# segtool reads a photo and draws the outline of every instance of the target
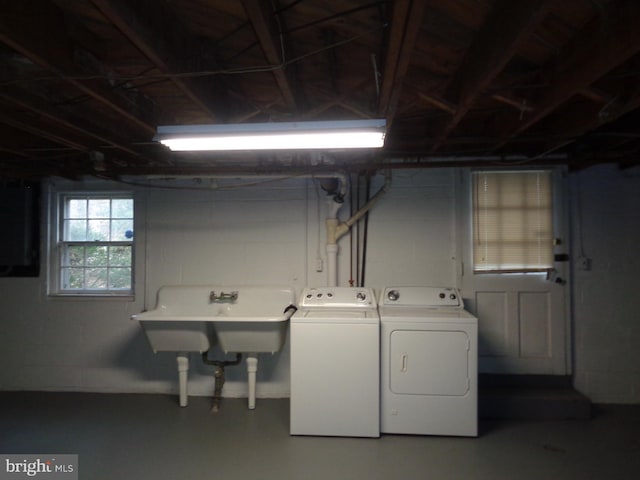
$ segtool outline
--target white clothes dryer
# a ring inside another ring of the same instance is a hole
[[[381,323],[381,433],[434,435],[477,436],[478,375],[477,318],[465,310],[460,293],[457,289],[440,287],[413,286],[385,287],[378,304]]]
[[[345,287],[304,288],[299,303],[299,310],[290,318],[291,370],[290,430],[291,435],[307,435],[373,437],[380,437],[379,382],[380,326],[375,295],[372,289]]]

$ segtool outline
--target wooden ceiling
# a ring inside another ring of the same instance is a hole
[[[353,170],[451,165],[517,165],[564,163],[575,169],[610,161],[625,167],[640,164],[640,81],[640,2],[636,0],[99,0],[0,0],[0,177],[163,175],[253,171],[305,171],[339,167]],[[152,140],[158,125],[295,121],[386,118],[388,131],[384,149],[376,151],[306,153],[300,152],[248,154],[172,153]]]

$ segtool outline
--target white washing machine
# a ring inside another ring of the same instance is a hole
[[[360,437],[380,437],[379,387],[380,325],[375,296],[372,289],[343,287],[304,288],[300,299],[298,311],[290,318],[291,371],[290,434],[295,435],[349,436]]]
[[[477,436],[477,358],[477,318],[465,310],[459,290],[450,288],[415,286],[385,287],[378,304],[381,323],[381,433],[434,435]]]

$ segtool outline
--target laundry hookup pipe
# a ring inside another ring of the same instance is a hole
[[[391,175],[390,171],[385,171],[385,180],[384,184],[369,201],[350,218],[341,224],[337,218],[337,214],[343,202],[331,201],[328,208],[328,212],[325,224],[326,228],[327,244],[326,248],[327,254],[327,286],[337,286],[337,257],[339,249],[337,243],[340,238],[349,232],[350,228],[358,221],[372,208],[389,189],[391,184]]]

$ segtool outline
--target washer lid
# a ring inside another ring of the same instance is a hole
[[[461,295],[458,289],[445,287],[415,286],[402,286],[398,287],[386,287],[380,297],[379,306],[425,307],[434,308],[463,308],[463,303]]]

